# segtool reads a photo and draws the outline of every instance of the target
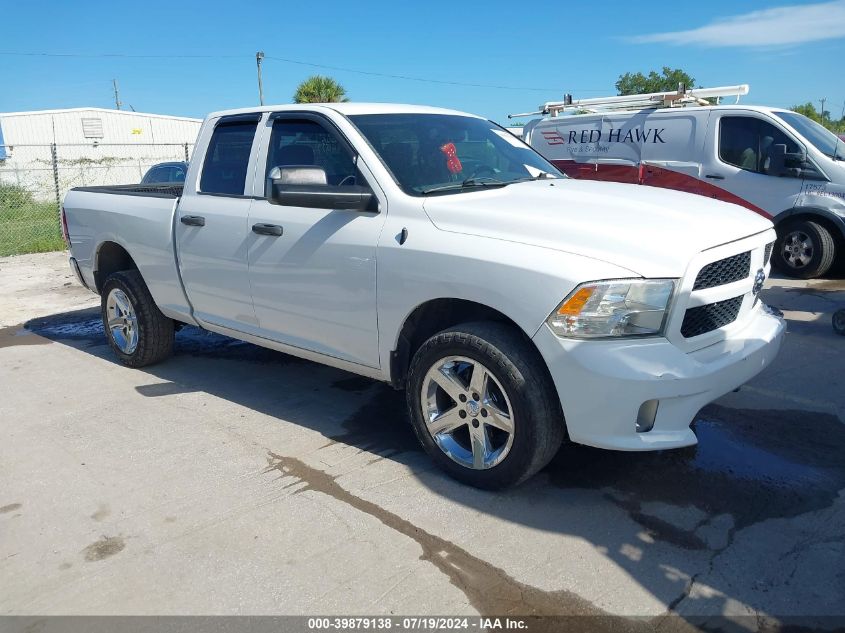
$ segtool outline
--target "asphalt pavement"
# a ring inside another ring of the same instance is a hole
[[[524,485],[502,493],[481,492],[456,483],[434,468],[417,444],[406,418],[404,395],[380,383],[188,327],[177,333],[176,355],[167,362],[137,371],[118,365],[105,342],[96,297],[77,285],[61,253],[0,258],[0,614],[346,614],[531,615],[569,614],[637,616],[648,623],[733,619],[744,629],[793,617],[806,626],[831,627],[831,615],[845,616],[845,338],[832,333],[830,313],[845,306],[845,279],[801,282],[770,278],[762,296],[788,318],[788,335],[777,361],[748,385],[702,410],[694,423],[698,447],[657,453],[620,453],[566,446],[549,467]]]

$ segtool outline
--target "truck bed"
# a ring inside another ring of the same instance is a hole
[[[153,183],[147,184],[108,185],[102,186],[86,186],[73,188],[72,191],[76,191],[122,195],[132,195],[148,197],[177,198],[181,197],[184,187],[181,183]]]
[[[131,254],[132,259],[161,310],[173,318],[190,322],[190,309],[182,288],[176,261],[173,236],[175,216],[183,191],[182,183],[154,183],[145,185],[94,186],[73,188],[64,198],[63,207],[71,241],[72,251],[84,280],[92,288],[97,287],[96,269],[97,255],[102,245],[107,244]]]

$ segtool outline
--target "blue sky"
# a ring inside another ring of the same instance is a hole
[[[323,0],[317,2],[147,1],[143,3],[99,2],[18,2],[3,0],[0,46],[0,112],[83,106],[113,107],[111,78],[119,80],[122,100],[139,111],[202,117],[208,111],[257,104],[255,51],[264,50],[265,102],[288,103],[297,83],[313,73],[329,74],[341,82],[352,100],[405,102],[444,106],[475,112],[505,123],[507,113],[525,111],[570,92],[577,98],[614,94],[614,82],[622,72],[655,70],[664,65],[686,69],[704,86],[750,83],[751,92],[744,102],[784,107],[827,97],[826,109],[838,118],[845,102],[842,66],[845,59],[845,0],[826,2],[627,2],[541,3],[487,2],[358,2]],[[377,73],[510,88],[460,86],[389,78],[285,62],[272,57]],[[7,53],[46,53],[84,56],[11,55]],[[99,57],[103,54],[158,57]]]

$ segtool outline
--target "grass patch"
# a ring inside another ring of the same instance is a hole
[[[58,211],[54,202],[22,201],[20,205],[8,206],[0,200],[0,256],[60,250],[64,249]]]
[[[0,256],[60,250],[64,248],[61,232],[59,214],[55,203],[36,200],[31,191],[17,185],[6,183],[0,183]]]

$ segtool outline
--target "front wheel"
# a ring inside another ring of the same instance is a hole
[[[558,397],[541,357],[526,338],[504,323],[463,323],[436,334],[423,344],[413,357],[407,383],[407,396],[410,415],[416,435],[433,460],[456,479],[478,488],[499,489],[518,484],[533,475],[549,462],[558,450],[565,436],[565,427]]]
[[[780,271],[789,276],[804,279],[816,278],[825,274],[834,262],[836,245],[833,237],[825,227],[811,220],[797,220],[786,224],[778,229],[778,236],[772,257],[772,262]]]
[[[103,286],[101,296],[101,311],[105,332],[110,346],[122,364],[131,367],[143,367],[163,360],[173,354],[175,329],[173,321],[163,315],[154,301],[139,272],[135,270],[115,272],[107,278]]]

